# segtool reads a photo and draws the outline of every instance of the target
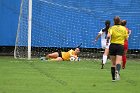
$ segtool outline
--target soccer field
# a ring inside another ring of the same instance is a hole
[[[12,57],[6,57],[2,56],[1,58],[0,56],[0,93],[139,93],[140,91],[140,72],[139,68],[140,64],[139,60],[135,61],[131,60],[129,60],[127,64],[127,68],[125,70],[121,70],[121,80],[119,81],[113,82],[111,81],[110,66],[110,61],[106,64],[105,69],[100,69],[100,62],[93,60],[88,61],[82,60],[79,62],[52,62],[40,61],[39,59],[35,59],[30,61],[24,60],[17,60]]]

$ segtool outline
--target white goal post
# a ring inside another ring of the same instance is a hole
[[[28,49],[28,60],[32,59],[31,58],[31,38],[32,24],[32,0],[28,0],[28,11],[27,9],[28,13],[28,41],[27,45]],[[22,11],[24,0],[21,0],[20,13],[18,27],[17,34],[15,47],[14,54],[14,58],[17,58],[17,52],[16,54],[17,50],[17,47],[18,43],[17,45],[18,41],[18,37],[19,39],[18,35],[20,32],[20,25],[21,17],[23,10]],[[21,58],[22,58],[22,57],[21,56]]]
[[[32,24],[32,0],[29,0],[29,12],[28,16],[29,14],[28,23],[28,60],[32,59],[31,58],[31,38]]]

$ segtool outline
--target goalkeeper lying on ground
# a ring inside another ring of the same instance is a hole
[[[78,48],[74,49],[76,50],[72,50],[72,49],[67,52],[62,52],[60,51],[49,54],[45,57],[41,57],[41,60],[45,60],[50,59],[54,61],[70,61],[70,58],[73,57],[76,59],[78,58],[78,54],[80,53],[80,49]]]

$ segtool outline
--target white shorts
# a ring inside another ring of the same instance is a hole
[[[102,49],[104,49],[108,48],[109,50],[109,46],[110,44],[109,42],[107,46],[106,44],[106,40],[102,40],[101,43]]]

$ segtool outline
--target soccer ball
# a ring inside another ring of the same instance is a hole
[[[76,57],[70,57],[70,61],[80,61],[80,58],[78,57],[74,58]]]
[[[70,61],[75,61],[76,58],[74,57],[70,57]]]

